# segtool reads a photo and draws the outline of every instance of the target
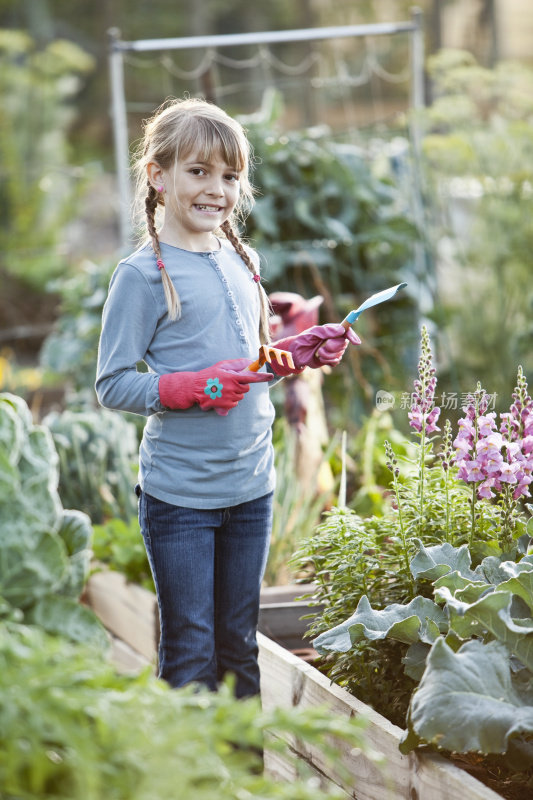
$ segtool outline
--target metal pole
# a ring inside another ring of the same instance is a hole
[[[418,110],[424,107],[424,40],[422,22],[422,13],[421,9],[416,7],[412,9],[412,15],[413,25],[410,36],[411,74],[411,104],[414,110]]]
[[[120,46],[120,32],[117,28],[113,28],[108,31],[110,42],[109,64],[111,89],[111,112],[113,123],[114,142],[119,200],[119,220],[121,245],[125,248],[131,244],[132,236],[131,213],[131,206],[132,196],[129,175],[129,147],[124,82],[123,55]]]
[[[203,48],[212,48],[247,45],[252,45],[340,38],[380,35],[388,35],[403,32],[410,32],[413,28],[413,24],[406,22],[397,23],[380,23],[291,30],[234,34],[226,34],[128,41],[119,42],[120,49],[139,52],[146,51],[171,50]]]
[[[424,50],[423,17],[422,11],[415,6],[411,12],[413,24],[413,29],[410,35],[411,85],[410,103],[411,107],[410,126],[413,151],[412,163],[414,181],[413,204],[414,218],[420,232],[420,239],[415,242],[414,252],[417,274],[421,286],[424,281],[431,294],[430,298],[421,298],[421,306],[423,311],[434,305],[434,297],[436,290],[434,283],[435,277],[432,258],[429,250],[427,238],[426,213],[423,198],[423,176],[421,162],[421,127],[420,114],[425,105],[424,78]]]

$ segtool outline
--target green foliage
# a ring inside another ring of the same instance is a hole
[[[150,569],[137,517],[131,517],[127,522],[121,519],[114,518],[107,521],[103,524],[94,526],[93,550],[95,559],[111,568],[124,574],[129,581],[136,583],[151,591],[155,591]]]
[[[66,132],[73,119],[72,99],[81,88],[83,79],[94,67],[93,58],[72,43],[64,40],[52,41],[42,48],[25,32],[13,30],[0,30],[0,87],[3,100],[2,123],[0,127],[0,160],[3,165],[0,211],[0,263],[2,267],[37,287],[43,288],[51,277],[59,275],[66,265],[59,244],[59,228],[71,214],[75,176],[68,166]]]
[[[393,277],[409,256],[415,230],[404,214],[399,213],[397,191],[392,182],[376,177],[368,160],[358,147],[336,143],[327,129],[312,129],[280,136],[263,128],[250,128],[249,133],[257,163],[254,179],[259,194],[247,224],[247,232],[268,261],[268,278],[275,282],[282,276],[284,289],[291,285],[299,269],[304,272],[304,280],[311,291],[317,287],[313,282],[313,270],[320,271],[333,296],[340,297],[343,291],[353,293],[354,289],[372,285],[371,274],[378,260],[380,276],[385,282]]]
[[[106,517],[115,516],[128,521],[136,512],[136,499],[133,489],[136,473],[138,443],[135,426],[118,413],[102,409],[92,411],[76,411],[52,412],[43,421],[51,432],[59,455],[60,469],[59,491],[63,504],[85,511],[94,523],[102,523]]]
[[[245,797],[315,800],[324,796],[341,797],[338,793],[327,794],[312,781],[299,778],[289,783],[275,782],[263,773],[259,756],[265,734],[269,736],[269,745],[291,758],[285,739],[290,736],[321,744],[331,759],[335,759],[339,738],[370,753],[363,737],[364,721],[330,717],[321,709],[262,712],[257,698],[235,701],[230,685],[222,686],[218,693],[189,689],[173,690],[147,673],[134,678],[119,675],[94,651],[46,636],[43,632],[11,623],[0,629],[0,783],[4,797],[38,800],[66,798],[70,800],[151,800],[156,797],[238,800]]]
[[[384,448],[385,441],[389,441],[399,456],[412,462],[415,456],[414,447],[410,439],[395,428],[392,414],[374,408],[371,414],[365,418],[358,432],[352,440],[352,452],[357,454],[357,459],[354,463],[355,481],[355,492],[349,504],[357,513],[364,517],[372,515],[382,516],[387,506],[387,502],[384,496],[384,488],[388,485],[390,478],[390,471],[387,466],[387,459]]]
[[[21,618],[26,622],[37,624],[49,631],[67,636],[76,641],[91,641],[101,648],[108,642],[103,629],[92,612],[77,603],[89,572],[92,532],[89,517],[77,510],[63,510],[57,489],[58,479],[58,459],[50,433],[45,427],[33,424],[31,414],[25,402],[17,396],[5,393],[0,395],[0,617]]]
[[[392,176],[377,175],[377,168],[371,157],[354,145],[336,142],[328,128],[317,128],[279,135],[272,120],[264,120],[261,124],[247,125],[255,156],[256,166],[253,179],[258,191],[254,208],[246,223],[246,233],[265,260],[264,272],[268,291],[291,290],[308,297],[321,293],[325,298],[324,311],[330,321],[341,319],[367,295],[398,282],[399,271],[407,281],[412,268],[414,244],[418,237],[406,203]],[[413,304],[406,294],[387,309],[387,314],[371,312],[357,325],[365,346],[353,356],[353,364],[347,358],[340,370],[328,380],[326,392],[336,397],[335,405],[344,409],[350,401],[359,407],[348,416],[360,416],[361,408],[383,382],[384,374],[389,381],[401,379],[406,365],[398,356],[397,340],[404,340],[407,352],[413,344],[412,329]],[[343,424],[340,418],[333,421],[336,426]]]
[[[96,357],[100,332],[103,306],[106,298],[111,268],[99,266],[85,259],[74,276],[53,282],[50,288],[61,294],[61,314],[53,332],[46,339],[40,353],[41,366],[64,377],[75,392],[81,393],[89,390],[93,393],[96,370]]]
[[[480,67],[469,52],[444,50],[428,59],[428,71],[433,83],[434,100],[422,119],[426,132],[423,142],[426,176],[429,182],[437,237],[445,236],[450,245],[446,268],[446,283],[442,283],[435,315],[441,324],[446,321],[443,343],[450,372],[440,376],[456,390],[457,384],[472,385],[474,378],[501,395],[506,393],[513,378],[513,365],[520,362],[528,374],[533,366],[532,355],[533,328],[531,321],[533,298],[530,279],[530,255],[533,244],[533,233],[530,221],[533,210],[533,129],[530,122],[533,109],[533,74],[531,68],[520,64],[500,63],[493,70]]]
[[[386,442],[388,465],[392,473],[394,504],[382,516],[363,519],[347,509],[336,509],[318,529],[316,537],[302,545],[294,563],[305,567],[317,586],[312,599],[325,607],[322,614],[314,618],[309,631],[331,677],[401,726],[408,709],[408,730],[402,747],[406,752],[423,743],[458,752],[474,750],[487,754],[507,754],[507,767],[519,771],[533,768],[533,555],[529,555],[531,519],[519,502],[522,486],[509,506],[509,487],[503,480],[496,496],[477,495],[481,477],[464,484],[454,464],[450,423],[444,425],[443,448],[438,458],[433,455],[434,439],[426,434],[435,428],[438,411],[432,404],[436,383],[426,331],[410,419],[419,439],[416,456],[406,477],[400,482],[400,461]],[[521,454],[520,474],[528,476],[530,468],[529,429],[532,407],[521,368],[510,414],[505,415],[506,449]],[[474,402],[481,394],[478,389],[465,409],[462,432],[467,437],[475,429]],[[461,459],[465,437],[453,442]],[[483,452],[480,446],[476,451],[479,461]]]
[[[309,535],[318,521],[328,498],[329,492],[320,489],[318,479],[319,466],[316,475],[317,480],[305,485],[295,479],[295,471],[297,442],[294,431],[284,419],[274,422],[274,441],[276,472],[277,476],[273,507],[273,519],[270,550],[265,575],[265,584],[272,585],[285,583],[288,577],[287,562],[301,540]],[[323,463],[327,463],[330,452],[324,453]]]

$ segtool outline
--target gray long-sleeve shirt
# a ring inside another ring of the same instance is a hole
[[[139,454],[139,484],[148,494],[172,504],[201,509],[224,508],[254,499],[272,491],[275,483],[271,430],[274,414],[267,383],[250,384],[250,390],[228,416],[220,416],[213,410],[203,411],[196,405],[186,410],[170,411],[161,406],[158,390],[159,376],[165,373],[195,371],[206,368],[224,359],[243,358],[256,359],[259,346],[259,296],[251,274],[229,242],[221,239],[221,249],[213,252],[196,253],[162,244],[162,260],[180,296],[182,310],[180,319],[169,320],[161,278],[152,248],[147,244],[119,263],[110,281],[109,292],[104,308],[98,358],[96,390],[99,401],[105,407],[146,415],[147,419]],[[148,367],[148,372],[139,372],[136,366],[142,360]]]

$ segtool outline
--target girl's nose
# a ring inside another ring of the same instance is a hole
[[[212,180],[211,180],[207,189],[208,194],[218,197],[220,197],[224,194],[223,189],[222,178],[216,177],[218,176],[213,176]]]

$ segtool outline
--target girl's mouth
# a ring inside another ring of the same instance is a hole
[[[220,212],[222,211],[222,207],[209,205],[199,204],[195,204],[195,208],[196,208],[201,211],[210,212],[217,213],[215,212]]]

